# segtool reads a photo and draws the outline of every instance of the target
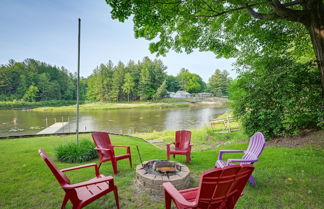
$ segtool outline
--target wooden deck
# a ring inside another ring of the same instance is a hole
[[[37,133],[37,135],[44,134],[51,134],[56,133],[65,126],[69,124],[68,122],[57,122],[50,126]]]

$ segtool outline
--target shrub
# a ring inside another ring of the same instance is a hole
[[[247,134],[251,135],[255,132],[260,131],[264,133],[267,137],[297,135],[302,129],[313,128],[323,128],[324,110],[323,112],[324,101],[321,95],[321,86],[319,73],[312,63],[301,64],[286,58],[276,58],[268,59],[264,58],[259,60],[254,69],[250,72],[245,72],[231,85],[230,89],[233,112],[240,120]]]
[[[95,148],[95,146],[93,142],[86,140],[80,140],[78,144],[74,142],[70,142],[65,144],[59,145],[59,146],[55,148],[56,152],[56,156],[58,160],[62,162],[73,163],[77,163],[89,161],[94,159],[98,157],[97,152],[94,148]]]

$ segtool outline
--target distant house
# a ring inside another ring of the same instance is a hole
[[[185,91],[177,91],[176,93],[172,92],[169,92],[169,96],[172,98],[190,98],[191,96],[191,94]]]
[[[205,92],[200,92],[202,93],[198,93],[197,92],[196,97],[203,98],[208,97],[212,97],[213,95],[213,94]]]

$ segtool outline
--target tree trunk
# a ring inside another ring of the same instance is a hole
[[[312,13],[311,11],[309,22],[306,26],[310,34],[311,38],[312,44],[316,58],[317,63],[319,72],[320,72],[322,91],[322,96],[324,99],[324,7],[322,3],[319,3],[315,5],[317,6],[311,9]]]

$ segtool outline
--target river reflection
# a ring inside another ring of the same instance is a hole
[[[81,112],[80,115],[80,131],[108,131],[118,133],[130,134],[136,132],[147,132],[167,130],[187,129],[198,128],[208,124],[208,121],[217,116],[224,113],[227,109],[226,108],[204,107],[189,107],[187,108],[168,108],[130,109],[108,110],[96,110]],[[60,132],[68,132],[75,131],[76,127],[76,120],[75,113],[71,112],[42,112],[18,110],[0,110],[0,136],[34,134],[56,122],[68,122],[68,125],[61,128]]]

